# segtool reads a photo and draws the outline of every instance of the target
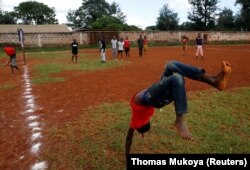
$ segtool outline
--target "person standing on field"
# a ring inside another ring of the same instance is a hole
[[[201,60],[204,60],[203,51],[203,47],[204,49],[203,44],[203,40],[201,36],[201,33],[198,33],[198,36],[196,38],[196,61],[198,59],[199,55],[201,56]]]
[[[125,54],[127,59],[129,60],[130,58],[130,42],[128,38],[128,36],[126,36],[126,38],[124,42]]]
[[[118,42],[115,35],[114,37],[113,35],[112,41],[111,39],[112,53],[113,59],[117,60],[117,42]]]
[[[101,63],[106,63],[106,44],[104,39],[101,39],[99,42],[99,47],[101,59]]]
[[[118,42],[118,52],[117,57],[118,59],[120,54],[121,56],[121,60],[123,60],[123,56],[124,46],[124,42],[122,37],[121,37]]]
[[[186,51],[189,38],[188,37],[184,35],[182,39],[182,43],[183,53],[184,51],[183,56],[187,55],[186,54]]]
[[[78,44],[76,40],[77,39],[73,39],[73,41],[70,46],[71,46],[72,54],[71,62],[73,63],[74,61],[75,58],[75,63],[77,63],[78,59]]]
[[[143,48],[144,50],[144,54],[147,54],[148,48],[148,42],[149,42],[146,35],[144,37],[143,45],[144,44]]]
[[[143,39],[141,34],[137,41],[138,46],[139,50],[139,57],[142,57],[143,53],[144,40]]]

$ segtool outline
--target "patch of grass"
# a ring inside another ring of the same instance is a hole
[[[8,84],[2,84],[4,85],[0,85],[0,90],[11,90],[16,88],[16,85]]]
[[[63,82],[66,80],[64,78],[56,77],[41,77],[43,78],[38,78],[32,79],[32,83],[37,84],[47,83],[56,82]]]
[[[32,79],[32,82],[37,84],[40,83],[64,81],[65,80],[59,77],[54,77],[58,74],[63,72],[64,71],[69,71],[73,70],[86,72],[84,71],[93,71],[105,69],[119,66],[125,64],[129,63],[127,62],[123,62],[108,61],[108,62],[104,64],[100,62],[99,56],[98,56],[91,54],[80,54],[78,59],[78,63],[77,64],[73,64],[70,62],[71,58],[70,59],[71,55],[69,52],[62,52],[58,51],[56,52],[52,52],[34,53],[30,54],[30,58],[34,58],[42,60],[41,61],[41,62],[35,66],[34,66],[32,71],[36,73],[36,77]]]
[[[249,104],[250,98],[250,88],[242,88],[233,91],[219,92],[210,90],[196,93],[189,93],[188,98],[189,112],[187,116],[187,123],[196,140],[192,141],[185,141],[176,133],[172,125],[175,119],[174,104],[164,107],[162,111],[157,110],[151,121],[151,130],[143,138],[135,131],[131,153],[175,153],[179,154],[186,153],[250,153],[250,108]],[[105,103],[99,106],[87,108],[83,110],[81,116],[61,127],[55,126],[46,131],[48,141],[50,141],[45,148],[43,159],[49,162],[50,169],[100,169],[104,170],[119,169],[126,169],[125,162],[124,148],[126,133],[128,129],[131,115],[129,103],[113,103],[111,104]]]

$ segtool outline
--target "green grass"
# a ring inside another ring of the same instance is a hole
[[[35,58],[41,60],[41,62],[35,66],[34,66],[32,70],[35,74],[35,78],[32,78],[32,83],[38,84],[42,83],[53,82],[61,82],[66,80],[59,75],[58,77],[58,74],[63,72],[66,71],[71,71],[73,70],[83,72],[89,71],[93,71],[105,69],[119,66],[126,63],[124,63],[112,61],[109,61],[104,64],[100,62],[100,57],[93,54],[79,54],[78,62],[77,64],[73,64],[69,61],[71,61],[71,54],[68,52],[57,51],[55,52],[35,52],[28,54],[30,59]]]
[[[0,90],[11,90],[16,88],[16,86],[11,84],[1,84],[0,86]]]
[[[71,61],[71,55],[70,51],[46,51],[42,52],[30,52],[26,54],[27,63],[28,61],[34,59],[39,60],[38,64],[31,68],[31,72],[35,74],[32,77],[31,82],[34,84],[50,83],[57,82],[63,82],[67,80],[63,77],[60,77],[60,73],[62,73],[66,71],[78,71],[79,73],[89,71],[93,71],[106,69],[114,67],[117,67],[124,64],[128,64],[130,62],[122,62],[108,61],[108,62],[104,64],[100,62],[100,56],[99,56],[95,54],[86,54],[80,53],[78,58],[78,62],[77,64],[73,64],[69,61]],[[5,83],[4,83],[0,85],[0,90],[6,90],[16,88],[14,87],[9,85]],[[6,55],[4,55],[3,51],[0,50],[0,56],[1,62],[2,61],[4,61],[1,57],[6,57]]]
[[[186,117],[188,125],[195,139],[194,141],[185,141],[178,135],[172,127],[175,117],[174,107],[172,103],[161,110],[157,110],[151,121],[151,130],[143,138],[136,132],[134,136],[131,153],[175,153],[179,154],[186,153],[250,153],[250,108],[249,104],[250,98],[250,88],[242,88],[231,91],[221,92],[210,90],[189,94],[188,97],[189,112]],[[119,169],[125,169],[124,143],[131,115],[130,110],[129,103],[105,103],[99,106],[87,108],[83,110],[81,116],[72,121],[68,122],[61,127],[55,126],[46,131],[46,137],[49,142],[46,147],[42,159],[47,160],[51,169],[100,169],[104,170]]]

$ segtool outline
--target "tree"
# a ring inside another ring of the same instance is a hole
[[[180,30],[185,30],[185,31],[189,30],[193,30],[194,27],[195,29],[195,24],[187,21],[188,22],[183,22],[179,27]]]
[[[157,30],[156,26],[154,24],[153,26],[149,26],[145,28],[145,31],[153,31]]]
[[[115,17],[111,16],[104,16],[100,18],[99,18],[94,22],[91,24],[91,27],[94,29],[109,29],[118,30],[122,30],[122,24],[121,20]]]
[[[241,7],[241,10],[237,17],[236,16],[236,21],[239,26],[246,30],[250,30],[250,1],[248,0],[236,0],[236,4],[235,2],[236,6],[238,3]]]
[[[165,4],[160,10],[160,14],[158,18],[157,19],[156,28],[159,30],[174,30],[178,29],[178,23],[179,21],[178,14],[173,12],[170,8],[169,10],[168,4]]]
[[[110,15],[111,15],[118,18],[118,19],[124,23],[126,22],[126,16],[121,10],[119,4],[116,3],[116,2],[112,2],[114,3],[111,3],[110,8]]]
[[[0,9],[0,24],[16,24],[16,22],[14,18],[12,13],[11,12],[1,11]]]
[[[217,26],[219,30],[233,30],[234,28],[234,23],[235,17],[233,15],[233,11],[231,9],[225,8],[222,10],[223,11],[219,13],[218,24]]]
[[[137,26],[133,25],[123,24],[123,31],[142,31],[142,29]]]
[[[2,10],[0,7],[0,24],[16,24],[16,22],[11,12],[3,11]],[[0,1],[0,6],[1,4],[1,0]]]
[[[195,30],[209,30],[214,28],[215,27],[215,23],[216,13],[218,9],[217,3],[218,5],[218,0],[189,0],[189,4],[190,3],[192,7],[192,11],[190,12],[188,12],[188,18],[191,22],[195,24],[194,27]]]
[[[82,5],[77,10],[69,11],[67,17],[67,18],[69,22],[69,26],[70,26],[75,29],[75,28],[84,27],[91,27],[91,24],[97,20],[97,19],[102,17],[103,16],[107,16],[109,13],[109,4],[104,0],[83,0]]]
[[[69,11],[67,16],[66,17],[68,21],[67,25],[71,27],[72,29],[76,29],[82,27],[87,27],[87,25],[85,17],[84,11],[80,8],[76,10],[71,10]]]
[[[17,19],[22,21],[22,23],[27,24],[58,24],[58,20],[56,19],[55,18],[56,14],[55,13],[55,9],[53,8],[51,8],[46,5],[45,4],[34,1],[26,1],[28,2],[23,2],[18,5],[19,6],[14,7],[14,12],[16,13],[16,17]]]
[[[69,27],[70,26],[74,29],[81,27],[92,28],[92,24],[102,17],[114,17],[119,19],[122,23],[122,25],[125,21],[126,16],[122,13],[120,9],[118,4],[114,2],[111,5],[104,0],[83,0],[82,5],[78,9],[69,11],[67,17]],[[93,25],[97,25],[96,23]]]

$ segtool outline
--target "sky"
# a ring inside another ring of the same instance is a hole
[[[126,16],[127,24],[131,25],[135,25],[139,27],[144,29],[145,27],[155,25],[158,17],[159,17],[159,11],[166,3],[173,12],[178,13],[179,21],[180,24],[186,21],[188,21],[187,16],[188,12],[190,11],[191,7],[187,0],[157,0],[153,1],[149,0],[106,0],[106,2],[112,3],[114,1],[119,4],[121,10]],[[69,10],[76,10],[81,6],[82,0],[72,0],[68,1],[64,0],[32,0],[34,1],[41,2],[47,5],[51,8],[53,7],[55,8],[56,16],[60,24],[66,23],[67,21],[66,17]],[[29,0],[0,0],[0,9],[4,11],[13,11],[14,6],[18,6],[22,2],[31,1]],[[235,6],[235,0],[219,0],[218,6],[222,9],[225,7],[232,9],[235,15],[239,10],[239,5]]]

